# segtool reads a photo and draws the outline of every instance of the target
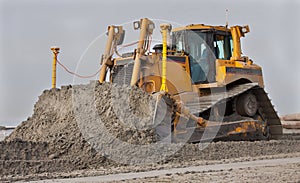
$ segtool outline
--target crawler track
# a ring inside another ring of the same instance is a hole
[[[271,102],[263,88],[259,87],[257,83],[248,83],[233,87],[222,92],[212,93],[212,95],[208,96],[199,97],[192,101],[185,104],[189,111],[195,115],[200,114],[210,109],[214,106],[227,101],[232,100],[246,92],[253,92],[258,100],[258,113],[261,117],[265,124],[266,124],[270,139],[279,139],[282,135],[282,128],[280,120]]]

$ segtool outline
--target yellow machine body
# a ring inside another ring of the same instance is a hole
[[[200,93],[201,88],[223,87],[231,83],[237,82],[242,83],[248,82],[257,83],[262,87],[264,87],[261,67],[255,64],[245,56],[241,58],[241,53],[235,53],[234,48],[231,55],[237,55],[232,57],[229,59],[215,59],[213,64],[215,64],[215,80],[212,82],[198,84],[192,82],[191,77],[190,61],[188,56],[183,53],[176,53],[172,50],[168,50],[167,61],[167,86],[170,88],[169,93],[173,95],[184,92],[192,91]],[[157,92],[160,90],[162,83],[162,53],[154,53],[144,56],[140,59],[144,66],[140,69],[138,80],[136,84],[140,87],[144,87],[145,91],[150,93]],[[187,30],[191,30],[195,29],[200,30],[219,30],[234,35],[235,33],[235,29],[230,29],[220,26],[210,26],[199,24],[201,25],[191,25],[179,28],[173,30],[173,32]],[[115,65],[124,64],[125,61],[129,62],[135,59],[126,57],[128,58],[115,58]],[[240,47],[240,36],[233,41],[239,42],[234,44],[235,46]],[[235,26],[239,29],[243,27]]]
[[[109,42],[105,53],[104,68],[100,75],[100,82],[104,82],[107,66],[111,72],[110,81],[114,83],[132,85],[138,86],[150,94],[155,94],[163,91],[174,103],[172,125],[173,133],[176,134],[186,133],[187,129],[179,130],[180,123],[188,123],[177,120],[183,116],[195,122],[196,126],[200,128],[210,125],[204,123],[203,120],[210,120],[206,117],[208,113],[218,116],[219,112],[218,105],[222,103],[227,103],[227,107],[223,112],[227,121],[222,123],[222,130],[219,137],[229,135],[238,132],[242,133],[259,132],[272,138],[279,138],[282,133],[282,129],[280,121],[271,103],[263,89],[264,85],[261,67],[257,65],[250,59],[246,56],[242,55],[241,40],[250,30],[248,26],[233,26],[229,28],[226,26],[214,26],[199,24],[194,24],[172,29],[170,34],[168,30],[172,28],[167,25],[161,25],[161,29],[163,40],[161,45],[154,46],[154,52],[148,52],[146,47],[149,36],[153,33],[154,23],[150,20],[145,18],[134,23],[135,29],[140,29],[140,35],[137,48],[131,53],[119,57],[113,58],[110,55],[112,50],[116,50],[117,44],[112,44],[114,36],[119,40],[121,36],[116,36],[116,32],[110,30],[111,34],[108,34]],[[223,90],[226,96],[210,103],[205,106],[202,101],[207,97],[214,97],[212,90],[220,91]],[[231,117],[238,114],[239,120]],[[166,37],[171,37],[167,44]],[[197,134],[192,141],[197,141]],[[245,119],[243,122],[236,122],[241,119]],[[196,104],[195,100],[201,101]]]

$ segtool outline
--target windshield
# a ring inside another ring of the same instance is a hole
[[[215,54],[211,51],[213,46],[213,33],[201,30],[184,30],[173,33],[173,48],[178,52],[182,51],[182,52],[186,53],[189,57],[191,76],[193,83],[202,83],[213,82],[215,79]]]
[[[191,58],[192,56],[193,61],[199,61],[202,57],[207,56],[206,51],[207,46],[208,48],[206,41],[207,33],[203,33],[199,31],[188,31],[187,38],[187,50],[190,56]]]
[[[196,83],[204,83],[211,82],[215,78],[212,72],[210,71],[213,71],[215,66],[214,63],[214,56],[212,51],[211,50],[211,44],[213,41],[213,34],[209,32],[203,32],[199,30],[196,30],[192,31],[188,31],[187,38],[188,54],[189,52],[190,63],[191,77],[193,82]]]

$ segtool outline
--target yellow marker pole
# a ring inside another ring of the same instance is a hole
[[[162,59],[162,82],[161,86],[160,91],[168,92],[167,83],[166,85],[167,78],[166,80],[167,74],[167,34],[169,30],[170,32],[171,25],[169,24],[161,24],[160,27],[162,32],[163,42]]]
[[[52,87],[53,89],[56,88],[56,70],[57,56],[59,52],[60,48],[56,47],[51,47],[51,49],[53,52],[53,56],[52,71]]]

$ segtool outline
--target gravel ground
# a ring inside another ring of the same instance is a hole
[[[48,160],[44,159],[40,159],[47,153],[47,146],[43,144],[45,150],[44,154],[39,154],[35,156],[30,155],[28,160],[21,159],[18,155],[13,155],[12,151],[18,153],[18,151],[8,149],[9,154],[0,153],[4,155],[1,158],[0,165],[2,170],[1,181],[32,180],[36,180],[53,178],[90,176],[101,175],[124,172],[135,172],[153,170],[157,170],[167,168],[185,167],[210,164],[249,161],[259,159],[269,159],[291,157],[300,157],[300,147],[299,145],[300,141],[294,140],[284,140],[282,141],[245,142],[219,142],[210,144],[205,150],[201,151],[198,149],[196,144],[187,144],[182,149],[172,156],[169,157],[164,161],[156,163],[144,165],[125,165],[113,163],[105,163],[99,162],[97,168],[81,168],[77,166],[71,158],[61,158]],[[32,149],[33,153],[38,144],[32,145],[27,144],[24,142],[19,142],[26,145],[18,145],[18,149],[24,148],[23,152],[27,152],[28,155]],[[1,149],[6,149],[6,147],[2,144]],[[9,142],[14,144],[13,148],[16,143],[14,142]],[[225,151],[220,151],[217,149],[222,149]],[[16,160],[12,160],[14,156]]]
[[[292,164],[288,164],[277,166],[250,167],[246,168],[235,169],[215,171],[199,172],[192,172],[169,174],[161,176],[127,180],[121,182],[128,182],[132,183],[137,182],[179,182],[177,183],[188,182],[232,182],[236,183],[243,182],[300,182],[300,163],[294,163]]]
[[[61,183],[68,182],[122,182],[199,182],[200,180],[206,182],[246,182],[251,180],[251,182],[259,182],[260,179],[265,181],[272,182],[282,181],[295,182],[299,180],[300,154],[295,154],[289,154],[290,157],[281,155],[251,158],[227,159],[226,162],[213,161],[201,162],[200,165],[194,165],[183,167],[182,166],[176,167],[162,167],[152,170],[144,170],[138,172],[134,170],[127,173],[113,172],[98,176],[94,170],[89,170],[95,174],[91,176],[86,173],[80,175],[84,176],[79,178],[49,179],[41,181],[46,183],[61,182]],[[238,176],[234,173],[238,172]],[[36,183],[40,181],[32,181]]]

